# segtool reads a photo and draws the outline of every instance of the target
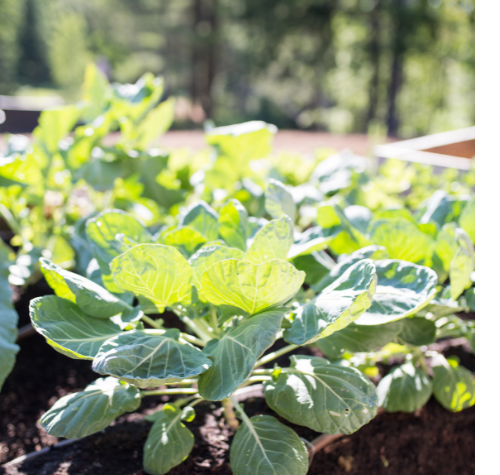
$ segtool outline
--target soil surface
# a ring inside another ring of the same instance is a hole
[[[381,414],[353,435],[339,439],[314,456],[309,474],[317,475],[350,473],[356,475],[411,475],[416,474],[435,475],[468,475],[474,473],[474,407],[457,414],[446,411],[432,398],[426,406],[414,414]],[[88,361],[72,360],[54,351],[39,334],[21,341],[16,366],[6,381],[0,395],[0,463],[5,463],[17,457],[56,444],[58,439],[47,434],[37,421],[44,412],[60,397],[82,389],[97,378]],[[0,468],[0,475],[83,475],[90,474],[120,475],[145,474],[142,469],[142,450],[151,423],[144,421],[144,415],[159,409],[169,400],[167,396],[145,398],[138,413],[124,415],[106,430],[71,444],[55,448],[15,466],[9,465]],[[195,446],[189,459],[171,471],[171,475],[231,474],[229,462],[229,448],[232,435],[221,414],[220,404],[207,402],[196,406],[196,418],[189,425],[195,436]],[[40,282],[29,289],[16,304],[21,326],[29,322],[28,307],[30,298],[51,293],[44,282]],[[245,411],[252,415],[265,413],[277,416],[265,404],[263,398],[252,396],[244,401]],[[474,356],[461,347],[447,349],[444,354],[459,356],[464,365],[474,372]],[[300,436],[309,441],[320,435],[309,429],[282,421],[297,431]],[[300,352],[321,356],[317,349],[301,348]],[[177,319],[167,315],[168,326],[173,326]],[[288,355],[276,360],[285,366],[288,362]],[[380,367],[383,376],[389,368]]]

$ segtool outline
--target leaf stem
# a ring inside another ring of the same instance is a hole
[[[212,325],[214,333],[219,334],[220,332],[218,328],[218,321],[215,307],[212,304],[210,310]]]
[[[255,366],[254,367],[256,368],[265,364],[299,347],[298,345],[291,344],[281,349],[266,355],[256,362]]]
[[[198,394],[198,389],[194,388],[171,388],[169,389],[154,390],[144,391],[140,391],[141,397],[152,396],[163,395],[186,394]]]
[[[238,430],[239,425],[239,421],[238,421],[234,412],[232,400],[228,398],[224,398],[226,399],[222,399],[221,403],[224,409],[224,415],[227,422],[232,431],[235,432]]]
[[[186,333],[181,333],[181,338],[182,338],[188,342],[199,346],[204,347],[206,344],[206,342],[198,338]]]
[[[240,417],[245,424],[250,428],[252,428],[252,424],[251,424],[250,420],[234,396],[235,395],[233,395],[229,397],[229,398],[232,403],[234,407],[238,412]]]
[[[147,323],[151,326],[157,329],[161,329],[162,330],[166,328],[162,325],[163,324],[157,322],[151,318],[144,314],[141,318]]]
[[[213,339],[214,337],[206,332],[204,329],[197,325],[197,322],[196,322],[188,317],[178,314],[177,314],[180,320],[188,327],[200,338],[205,342],[207,342]]]

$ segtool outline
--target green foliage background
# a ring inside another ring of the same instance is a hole
[[[474,121],[474,0],[168,0],[3,0],[0,4],[0,94],[13,94],[23,85],[61,89],[66,99],[77,99],[86,61],[95,60],[108,70],[112,81],[135,82],[146,70],[166,77],[167,93],[187,98],[182,127],[192,126],[210,117],[220,126],[258,118],[285,128],[323,129],[338,133],[366,132],[407,137],[473,125]]]

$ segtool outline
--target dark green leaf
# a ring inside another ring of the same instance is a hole
[[[311,343],[319,338],[323,338],[345,327],[362,315],[371,304],[375,291],[377,279],[373,261],[366,259],[356,263],[347,269],[344,274],[312,300],[298,309],[295,313],[291,328],[285,331],[284,338],[287,342],[299,345],[306,343]]]
[[[194,410],[190,407],[186,407],[182,411],[171,405],[167,404],[157,415],[144,446],[143,465],[146,472],[152,475],[164,475],[174,467],[180,464],[189,456],[194,444],[194,437],[192,433],[182,422],[184,420],[191,420],[194,416]]]
[[[356,369],[332,364],[323,358],[295,355],[290,358],[291,362],[291,368],[283,368],[276,381],[270,381],[265,383],[265,393],[266,401],[270,407],[280,415],[293,423],[306,426],[318,432],[332,434],[351,434],[375,417],[377,410],[377,396],[375,386]]]
[[[43,415],[40,422],[44,429],[52,436],[76,439],[98,432],[104,429],[115,419],[126,412],[136,411],[140,405],[141,399],[138,389],[114,378],[110,377],[98,379],[89,385],[82,391],[64,396],[55,403],[50,410]]]
[[[392,369],[390,373],[381,380],[377,388],[377,392],[379,399],[379,404],[388,412],[413,412],[426,404],[432,393],[432,383],[422,369],[418,368],[410,361],[400,366]]]
[[[107,340],[122,333],[120,327],[109,320],[97,319],[84,314],[73,302],[53,295],[33,299],[30,304],[30,315],[32,323],[38,333],[44,336],[49,344],[58,351],[74,359],[87,359],[92,360],[98,352],[102,344]]]
[[[439,402],[447,409],[454,412],[458,412],[475,404],[475,381],[472,373],[462,366],[458,364],[456,360],[452,359],[447,359],[440,355],[434,361],[433,371],[434,371],[433,389],[434,395]]]
[[[241,424],[232,442],[230,453],[231,469],[235,475],[305,475],[309,467],[308,453],[304,443],[293,430],[279,422],[276,418],[266,415],[258,415],[251,418]]]
[[[189,377],[198,375],[208,369],[213,363],[201,351],[194,347],[179,342],[179,331],[175,329],[164,331],[136,331],[124,333],[105,342],[93,362],[92,369],[102,375],[109,374],[142,388],[160,386],[166,383],[176,382]]]
[[[231,329],[218,340],[214,339],[209,342],[203,351],[213,362],[213,366],[199,377],[198,387],[201,396],[209,400],[221,400],[232,394],[249,376],[257,360],[274,342],[277,334],[281,327],[281,322],[288,309],[281,308],[259,314]]]
[[[403,327],[399,337],[404,342],[409,345],[418,346],[429,345],[435,342],[436,336],[436,326],[433,321],[422,317],[410,317],[402,320]]]

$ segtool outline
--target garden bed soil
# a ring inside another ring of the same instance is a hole
[[[411,475],[416,474],[435,475],[468,475],[474,473],[474,407],[457,414],[446,411],[432,398],[426,406],[414,414],[381,414],[353,435],[339,439],[314,456],[309,475],[343,474],[362,475]],[[25,454],[56,444],[58,439],[47,434],[37,421],[44,412],[60,397],[82,389],[96,378],[89,362],[70,359],[54,351],[39,334],[21,341],[16,366],[6,381],[0,395],[0,463],[5,463]],[[52,448],[44,453],[14,465],[10,464],[0,467],[0,474],[13,475],[80,475],[93,474],[120,475],[145,474],[142,469],[142,449],[151,424],[144,420],[144,415],[158,409],[169,400],[166,396],[145,398],[138,413],[124,415],[106,430],[71,444]],[[195,446],[189,459],[171,471],[171,475],[231,474],[229,462],[229,448],[232,435],[224,421],[219,403],[201,403],[196,408],[197,417],[189,425],[195,436]],[[29,289],[16,304],[20,317],[20,326],[29,322],[28,309],[29,299],[52,292],[41,281]],[[245,409],[249,414],[275,414],[265,404],[263,398],[254,395],[244,401]],[[447,349],[445,353],[458,355],[466,367],[474,371],[474,356],[460,347]],[[319,435],[312,430],[285,422],[309,442]],[[281,364],[288,364],[288,355],[276,360]],[[311,354],[311,348],[300,348],[301,352]],[[380,367],[383,375],[389,368]]]

